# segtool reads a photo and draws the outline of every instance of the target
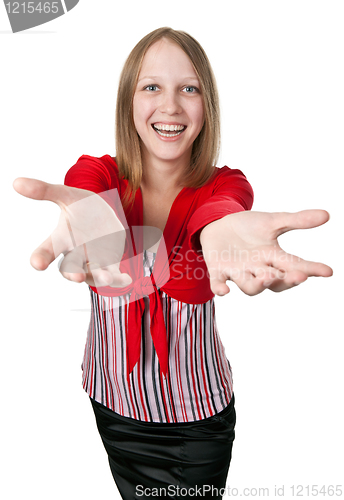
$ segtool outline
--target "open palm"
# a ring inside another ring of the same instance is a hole
[[[93,286],[104,286],[123,287],[131,282],[131,278],[126,274],[120,274],[119,263],[123,254],[125,242],[125,229],[108,203],[101,196],[86,190],[60,185],[49,184],[39,180],[23,178],[17,178],[13,185],[16,191],[22,195],[37,200],[47,200],[55,203],[61,208],[61,213],[57,227],[52,233],[33,253],[30,261],[33,267],[38,270],[44,270],[62,253],[64,257],[60,265],[60,271],[66,279],[77,282],[85,282]],[[104,196],[113,198],[117,193],[107,192]]]
[[[278,242],[278,236],[293,229],[304,229],[316,227],[328,221],[329,215],[325,210],[307,210],[295,213],[242,212],[231,214],[209,224],[201,231],[200,240],[204,259],[206,263],[210,277],[211,288],[214,294],[224,295],[230,291],[226,283],[227,279],[235,282],[242,291],[249,295],[255,295],[267,288],[276,292],[282,291],[302,283],[310,276],[318,276],[327,277],[332,275],[332,269],[325,264],[307,261],[287,253],[281,248]]]

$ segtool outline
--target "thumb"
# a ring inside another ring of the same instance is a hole
[[[320,226],[328,221],[330,217],[329,213],[324,210],[314,209],[312,210],[305,210],[294,213],[274,213],[275,225],[275,233],[276,237],[291,230],[300,229],[308,229]]]
[[[13,186],[16,191],[23,196],[33,199],[40,200],[45,200],[56,201],[57,190],[52,188],[61,187],[56,185],[50,184],[40,180],[29,178],[19,177],[13,182]]]
[[[20,177],[13,182],[13,187],[20,195],[37,200],[44,200],[53,202],[60,206],[65,204],[66,205],[70,204],[73,200],[71,198],[71,191],[75,189],[59,184],[52,184],[36,179]],[[87,195],[93,194],[86,191]],[[82,190],[74,190],[78,192]]]

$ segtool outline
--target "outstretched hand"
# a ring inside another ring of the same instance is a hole
[[[311,276],[318,276],[327,277],[332,275],[332,269],[325,264],[308,261],[287,253],[279,245],[277,237],[289,230],[314,228],[323,224],[328,221],[329,215],[325,210],[307,210],[295,213],[240,212],[228,215],[205,226],[199,235],[204,259],[210,276],[210,283],[213,293],[220,296],[226,294],[230,291],[225,281],[230,280],[236,283],[243,292],[249,295],[256,295],[267,289],[278,292],[291,288],[305,281]]]
[[[64,257],[60,266],[60,272],[66,279],[76,282],[85,282],[92,286],[105,286],[122,287],[127,285],[132,281],[128,274],[120,274],[119,263],[123,254],[125,242],[125,230],[112,208],[98,195],[90,191],[59,185],[50,184],[39,180],[24,178],[19,178],[14,181],[13,186],[18,193],[29,198],[54,202],[60,207],[61,213],[57,227],[47,239],[32,253],[30,261],[32,266],[38,270],[44,270],[63,252]]]

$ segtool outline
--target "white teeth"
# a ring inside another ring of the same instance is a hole
[[[158,130],[156,130],[158,134],[164,137],[174,137],[179,135],[183,132],[181,131],[180,131],[176,133],[163,133],[162,131]]]
[[[167,131],[180,131],[184,130],[185,126],[181,125],[177,125],[159,124],[154,124],[154,128],[158,131],[162,131],[160,130]]]
[[[163,124],[157,123],[159,124],[153,124],[153,127],[156,132],[161,136],[166,137],[175,137],[181,134],[186,128],[186,126],[182,125],[173,125]],[[172,132],[177,132],[175,133],[170,133]]]

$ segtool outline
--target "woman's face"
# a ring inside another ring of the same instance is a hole
[[[185,167],[189,166],[193,142],[199,134],[204,124],[204,111],[203,100],[200,90],[200,83],[190,60],[184,51],[177,45],[163,38],[150,47],[144,57],[133,102],[133,113],[135,126],[142,142],[142,150],[144,166],[157,161],[171,162],[182,161]]]

